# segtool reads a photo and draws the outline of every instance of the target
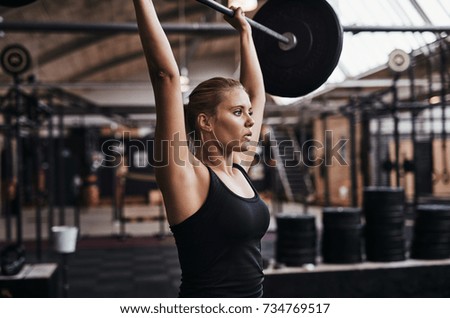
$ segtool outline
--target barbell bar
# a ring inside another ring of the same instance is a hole
[[[136,23],[97,23],[75,22],[52,22],[30,21],[0,21],[0,31],[6,32],[23,33],[113,33],[128,33],[135,34],[138,29]],[[162,27],[166,33],[175,34],[180,33],[185,34],[206,35],[235,35],[236,31],[227,23],[162,23]],[[343,26],[343,31],[355,34],[365,32],[376,33],[383,32],[414,32],[423,33],[427,32],[436,33],[446,32],[450,33],[450,25],[444,26],[429,25],[421,26]]]
[[[289,47],[294,47],[296,44],[296,38],[291,36],[291,37],[281,34],[255,21],[247,17],[246,18],[247,22],[253,27],[277,39],[281,42],[285,44]],[[230,17],[234,17],[234,11],[231,9],[215,1],[211,0],[196,0],[199,2],[213,9]]]

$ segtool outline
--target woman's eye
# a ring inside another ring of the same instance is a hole
[[[233,113],[238,116],[242,114],[242,111],[241,110],[237,110]]]
[[[251,117],[253,115],[253,111],[250,111],[249,114]]]

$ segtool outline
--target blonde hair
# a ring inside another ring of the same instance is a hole
[[[185,107],[185,112],[186,132],[190,135],[193,131],[197,137],[199,133],[197,125],[197,119],[199,114],[204,113],[209,116],[215,115],[217,106],[224,98],[224,93],[236,88],[244,89],[243,85],[238,81],[230,78],[214,77],[201,83],[193,90],[189,96],[189,102]],[[196,136],[192,139],[197,139]]]

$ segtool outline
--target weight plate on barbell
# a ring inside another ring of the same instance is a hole
[[[14,76],[19,75],[27,71],[31,64],[31,58],[28,50],[23,46],[19,44],[13,44],[5,47],[2,51],[0,55],[1,65],[6,73]]]
[[[13,7],[17,7],[24,6],[36,1],[37,0],[0,0],[0,6]]]
[[[281,34],[288,33],[294,34],[297,40],[297,44],[293,49],[283,50],[280,46],[278,40],[258,30],[253,30],[253,37],[264,77],[265,86],[267,93],[278,96],[289,97],[297,97],[305,95],[320,87],[329,77],[338,63],[342,49],[343,39],[343,30],[333,9],[325,0],[273,0],[265,3],[255,15],[254,20]]]

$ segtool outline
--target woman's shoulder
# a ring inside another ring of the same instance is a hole
[[[202,162],[196,165],[192,165],[192,169],[160,169],[156,174],[158,184],[163,195],[167,214],[170,224],[176,224],[181,222],[196,212],[202,205],[205,201],[208,195],[210,184],[210,171]]]

